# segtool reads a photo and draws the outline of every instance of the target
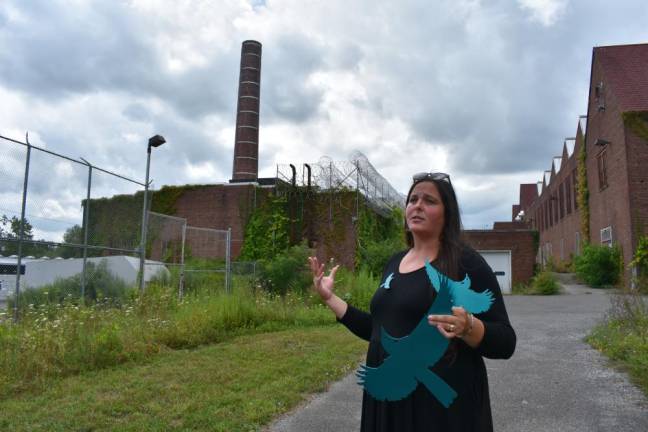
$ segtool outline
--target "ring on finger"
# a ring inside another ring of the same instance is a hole
[[[448,329],[448,331],[453,332],[454,332],[454,331],[456,327],[454,324],[451,324]]]

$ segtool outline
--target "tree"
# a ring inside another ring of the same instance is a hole
[[[84,232],[83,228],[79,225],[74,225],[66,230],[63,236],[63,242],[71,244],[83,244],[84,240]],[[83,250],[79,248],[64,246],[62,246],[61,256],[64,258],[77,258],[83,256]]]
[[[4,255],[17,255],[19,243],[17,241],[20,237],[20,219],[16,216],[9,217],[3,214],[0,218],[0,252]],[[25,218],[23,225],[23,238],[24,242],[22,248],[22,255],[26,256],[30,255],[39,256],[48,254],[49,255],[51,251],[49,247],[45,245],[32,243],[34,239],[33,227],[29,221]]]
[[[20,239],[20,219],[16,216],[9,217],[3,214],[0,220],[0,238],[9,240],[0,241],[0,251],[6,255],[13,255],[18,253],[18,244],[15,240]],[[23,239],[30,240],[33,238],[33,227],[25,218],[23,226]]]

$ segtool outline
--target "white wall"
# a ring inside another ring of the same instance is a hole
[[[58,279],[67,278],[81,273],[84,259],[76,258],[74,259],[43,259],[23,260],[25,267],[25,274],[21,276],[21,289],[37,288],[54,282]],[[115,276],[121,279],[128,284],[134,285],[137,281],[137,277],[139,270],[139,258],[124,256],[110,256],[106,257],[88,258],[88,261],[98,265],[101,261],[105,260],[108,270]],[[145,265],[144,276],[146,282],[161,272],[168,275],[170,271],[160,262],[147,260]],[[0,301],[15,292],[15,275],[0,275],[2,286],[0,293]],[[17,258],[1,258],[0,262],[16,264]]]

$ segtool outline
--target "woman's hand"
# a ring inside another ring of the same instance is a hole
[[[339,266],[339,264],[332,268],[328,276],[324,276],[324,264],[320,264],[317,257],[309,257],[308,260],[313,276],[313,283],[316,291],[325,302],[331,298],[333,294],[334,278]]]
[[[471,323],[473,319],[463,307],[452,307],[452,315],[428,315],[428,321],[431,326],[436,326],[441,334],[448,339],[456,337],[461,338],[470,332],[472,329]]]
[[[333,293],[334,279],[335,275],[340,265],[333,266],[328,276],[324,276],[324,264],[320,264],[317,257],[309,257],[308,259],[312,274],[313,274],[313,283],[315,289],[327,306],[331,309],[338,319],[340,319],[345,315],[348,306],[346,302],[341,299]]]

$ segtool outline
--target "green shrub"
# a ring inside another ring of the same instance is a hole
[[[532,280],[531,286],[533,294],[546,295],[551,295],[558,294],[560,289],[559,285],[556,278],[552,273],[547,271],[543,271],[536,275]]]
[[[583,253],[575,258],[575,268],[577,276],[588,285],[595,287],[600,287],[608,285],[614,285],[618,283],[620,278],[621,268],[619,264],[621,258],[620,249],[616,246],[612,247],[587,245],[583,248]]]
[[[402,239],[400,237],[396,238],[391,237],[380,241],[368,242],[364,248],[359,251],[359,267],[365,269],[370,273],[377,276],[381,275],[388,260],[393,254],[404,248]]]
[[[345,268],[341,268],[337,273],[336,278],[336,284],[335,293],[341,298],[350,304],[364,311],[369,311],[370,301],[374,294],[380,283],[379,279],[364,268],[354,274]]]
[[[312,277],[307,266],[307,259],[311,255],[311,251],[306,245],[300,244],[289,248],[279,253],[271,260],[265,261],[261,261],[261,267],[259,279],[259,283],[263,289],[270,293],[284,295],[289,291],[300,293],[304,293],[308,290],[312,283]]]
[[[648,236],[642,236],[639,240],[633,259],[629,264],[629,267],[636,267],[637,275],[635,281],[634,281],[639,292],[643,294],[648,294]]]

